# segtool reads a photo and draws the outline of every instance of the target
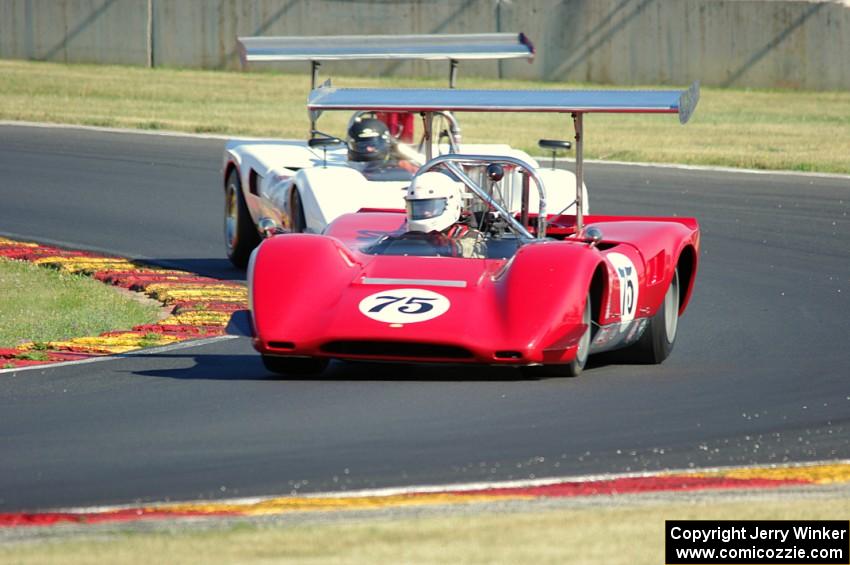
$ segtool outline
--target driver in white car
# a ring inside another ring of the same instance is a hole
[[[411,179],[418,167],[404,160],[403,156],[396,150],[398,146],[394,141],[386,124],[379,119],[362,114],[354,117],[351,122],[347,134],[348,158],[351,163],[359,165],[363,175],[370,181],[403,181]]]
[[[485,258],[487,254],[487,247],[484,233],[469,226],[470,215],[464,215],[463,185],[442,172],[429,171],[415,178],[405,194],[407,221],[406,229],[408,233],[421,233],[437,236],[437,239],[446,240],[452,249],[452,255],[467,258]]]

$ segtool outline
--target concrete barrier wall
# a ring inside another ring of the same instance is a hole
[[[622,84],[686,84],[697,78],[707,85],[819,89],[850,89],[850,1],[736,0],[207,0],[200,2],[177,0],[0,0],[0,57],[61,61],[129,64],[213,68],[239,68],[235,39],[237,35],[305,35],[436,33],[524,31],[533,39],[539,53],[532,64],[521,61],[462,63],[460,76],[469,75]],[[446,76],[446,64],[408,63],[330,63],[323,66],[323,76],[347,73]],[[281,65],[283,69],[307,72],[306,65]]]
[[[0,58],[43,60],[69,62],[85,62],[123,64],[146,64],[147,40],[147,6],[143,0],[0,0]]]

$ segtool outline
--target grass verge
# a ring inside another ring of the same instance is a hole
[[[309,127],[305,107],[309,84],[308,74],[248,73],[64,64],[0,60],[0,120],[33,121],[221,134],[305,138]],[[691,122],[683,128],[673,116],[595,114],[586,118],[586,158],[632,161],[667,162],[766,169],[850,173],[847,149],[850,145],[850,92],[813,92],[703,88],[700,104]],[[464,140],[471,142],[505,142],[534,154],[542,153],[535,145],[538,138],[569,138],[573,129],[567,116],[543,114],[461,114]],[[333,77],[337,85],[358,87],[445,87],[444,79]],[[461,88],[574,88],[588,85],[461,78]],[[319,121],[320,130],[343,135],[348,113],[331,111]]]
[[[34,350],[21,353],[22,359],[41,360],[46,357],[44,352],[38,348],[38,343],[81,336],[97,335],[103,332],[152,322],[158,319],[159,307],[155,304],[143,303],[97,281],[81,275],[73,275],[43,268],[29,263],[0,259],[0,348],[11,348],[23,341],[37,342]]]
[[[623,506],[560,508],[527,512],[456,514],[269,525],[245,524],[203,531],[174,529],[152,533],[126,533],[88,538],[0,546],[0,560],[4,563],[60,563],[72,565],[91,563],[134,564],[151,562],[157,556],[166,556],[169,563],[442,563],[465,564],[491,563],[650,564],[664,563],[664,521],[670,519],[847,519],[850,503],[847,498],[774,500],[755,505],[750,501],[718,501],[710,499],[691,500]]]

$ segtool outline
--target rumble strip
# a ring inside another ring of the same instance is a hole
[[[243,285],[200,276],[189,272],[159,268],[121,258],[12,240],[0,237],[0,258],[32,262],[41,266],[90,276],[102,282],[145,294],[172,308],[170,315],[157,323],[136,326],[127,331],[112,331],[96,336],[41,343],[27,342],[10,349],[0,349],[0,370],[52,363],[65,362],[124,353],[147,347],[168,345],[192,339],[215,337],[223,335],[232,312],[247,307],[247,290]]]
[[[58,524],[91,524],[172,519],[267,516],[319,511],[365,510],[419,506],[432,506],[552,498],[606,496],[660,492],[741,490],[766,490],[792,486],[806,486],[850,483],[850,460],[762,467],[742,467],[648,473],[617,474],[457,485],[392,488],[346,493],[322,493],[308,495],[159,504],[143,506],[120,506],[58,510],[54,511],[0,513],[0,527],[47,526]]]

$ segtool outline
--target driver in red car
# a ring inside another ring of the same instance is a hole
[[[414,178],[406,193],[407,233],[423,233],[438,247],[448,246],[451,256],[470,258],[485,258],[487,254],[486,240],[482,232],[470,226],[471,214],[464,214],[463,185],[444,173],[431,171]]]

